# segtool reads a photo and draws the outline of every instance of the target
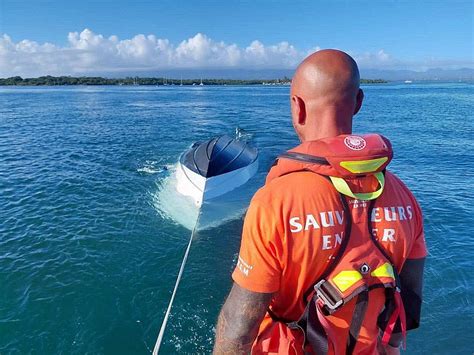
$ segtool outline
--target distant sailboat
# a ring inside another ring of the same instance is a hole
[[[201,86],[204,86],[202,79],[202,77],[199,85]]]
[[[181,75],[180,86],[183,86],[183,82],[182,77]]]

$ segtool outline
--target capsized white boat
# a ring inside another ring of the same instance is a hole
[[[246,183],[258,171],[258,151],[244,142],[226,136],[222,136],[200,143],[194,143],[189,150],[184,153],[180,158],[176,173],[177,182],[176,189],[180,194],[191,197],[196,205],[199,206],[206,200],[212,199],[225,194]]]

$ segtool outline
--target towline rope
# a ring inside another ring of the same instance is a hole
[[[199,208],[198,218],[197,216],[196,222],[193,229],[185,252],[179,271],[170,301],[161,326],[152,354],[157,355],[159,351],[163,338],[167,323],[177,291],[188,257],[189,253],[195,233],[196,232],[201,212]]]

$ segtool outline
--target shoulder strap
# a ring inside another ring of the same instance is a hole
[[[370,201],[368,212],[368,224],[367,222],[368,229],[368,233],[370,238],[373,243],[379,250],[392,266],[394,273],[395,279],[398,287],[400,287],[399,273],[391,257],[380,243],[378,242],[371,229],[372,222],[371,219],[371,213],[374,207],[376,199]]]
[[[324,165],[330,165],[330,164],[325,158],[311,155],[302,153],[292,152],[286,152],[278,156],[277,160],[282,158],[283,159],[287,159],[294,160],[305,163],[317,164]]]
[[[352,221],[350,209],[346,199],[343,194],[339,193],[340,199],[343,206],[344,213],[347,217],[346,224],[344,232],[344,237],[340,246],[336,254],[332,258],[329,264],[319,278],[317,278],[313,284],[307,289],[303,295],[305,305],[307,304],[309,295],[314,291],[314,287],[319,281],[327,278],[335,268],[343,255],[348,244],[352,229]]]

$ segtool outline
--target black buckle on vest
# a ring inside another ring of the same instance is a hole
[[[330,315],[343,305],[344,300],[339,291],[328,282],[323,279],[317,283],[314,287],[316,293],[316,297],[322,301],[325,307]]]

